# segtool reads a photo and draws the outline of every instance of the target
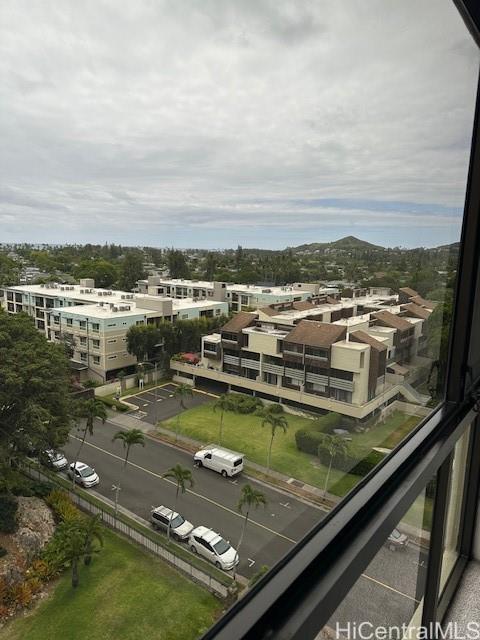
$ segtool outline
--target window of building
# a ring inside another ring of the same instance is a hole
[[[79,325],[80,329],[85,329],[86,327],[86,321],[82,320],[79,320]]]
[[[82,337],[79,338],[79,341],[80,345],[85,346],[87,345],[87,338],[82,336]]]
[[[107,356],[107,358],[108,360],[112,360],[117,358],[117,355],[111,355]]]
[[[100,363],[100,357],[98,356],[93,356],[93,363],[97,365],[101,364]]]
[[[107,343],[110,344],[112,344],[117,342],[117,339],[115,338],[109,338],[111,339],[107,339]]]
[[[73,325],[73,321],[72,318],[67,318],[66,321],[66,323],[68,326],[72,326]]]
[[[85,352],[81,352],[80,355],[80,360],[84,362],[88,361],[87,360],[87,353]]]
[[[99,323],[92,323],[91,326],[93,332],[98,332],[99,330]]]
[[[14,293],[11,291],[7,291],[7,300],[9,301],[13,301],[14,299]]]
[[[15,301],[18,303],[22,303],[22,294],[19,293],[15,293]]]
[[[94,339],[93,338],[92,343],[93,348],[98,349],[100,348],[100,340]]]

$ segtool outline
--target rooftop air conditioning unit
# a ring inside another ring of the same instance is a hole
[[[97,291],[97,296],[99,296],[99,297],[103,295],[101,291],[99,291],[98,293]]]
[[[40,286],[41,288],[45,288],[45,284],[41,284]]]
[[[125,299],[126,297],[126,295],[121,295],[121,299]]]
[[[112,311],[114,312],[118,312],[119,308],[115,306],[112,306]]]
[[[79,293],[82,294],[86,293],[86,292],[84,289],[80,289]]]

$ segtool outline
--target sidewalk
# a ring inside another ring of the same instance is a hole
[[[247,459],[246,463],[247,471],[255,479],[288,492],[296,497],[312,501],[316,506],[321,505],[331,510],[342,498],[327,492],[324,496],[323,490],[305,483],[274,470],[268,470],[264,467]],[[137,428],[150,437],[189,453],[194,453],[206,445],[204,443],[180,434],[175,442],[175,434],[170,430],[160,427],[155,428],[151,424],[126,414],[114,414],[107,419],[112,423],[123,428]]]

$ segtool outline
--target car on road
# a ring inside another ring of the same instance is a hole
[[[405,549],[408,544],[408,537],[406,534],[402,533],[397,529],[394,529],[389,536],[386,543],[388,547],[391,551],[395,551],[398,549]]]
[[[40,461],[47,466],[56,471],[60,471],[68,467],[68,461],[63,452],[51,449],[43,451],[40,455]]]
[[[152,508],[150,519],[153,527],[167,531],[170,523],[170,531],[172,536],[179,540],[186,540],[194,528],[193,524],[186,520],[178,513],[162,505],[153,509]]]
[[[99,484],[99,477],[93,468],[82,462],[78,461],[75,463],[71,463],[68,470],[68,475],[71,479],[75,474],[75,482],[81,485],[86,488],[88,488]]]
[[[239,558],[235,549],[216,532],[204,526],[199,526],[192,531],[189,537],[189,546],[192,552],[197,553],[201,555],[213,563],[219,568],[225,570],[231,570],[238,564]]]
[[[240,473],[243,469],[244,463],[242,454],[223,448],[214,445],[210,445],[194,454],[194,464],[199,467],[205,467],[213,470],[225,477],[231,477]]]

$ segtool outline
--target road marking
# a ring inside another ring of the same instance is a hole
[[[286,503],[278,503],[282,506],[288,509],[291,509],[290,503],[288,502],[284,502]]]
[[[147,403],[142,405],[145,407],[148,407],[150,405]]]
[[[233,510],[203,495],[189,489],[187,489],[186,492],[206,501],[242,519],[244,518],[244,516]],[[176,482],[163,477],[162,475],[129,461],[129,465],[160,479],[172,485],[176,486]],[[250,518],[249,522],[265,530],[294,544],[298,542]],[[85,440],[85,444],[123,462],[125,459]],[[81,438],[70,434],[70,437],[81,442]],[[272,514],[273,517],[276,514]]]
[[[238,483],[239,482],[235,479],[236,480],[229,480],[229,482],[233,485],[237,485]]]
[[[163,398],[160,398],[155,401],[159,402],[162,402],[163,400]]]
[[[251,559],[252,558],[247,558],[249,566],[250,567],[251,567],[255,564],[255,560]]]
[[[400,591],[391,586],[384,583],[366,574],[361,574],[361,576],[395,593],[413,601],[418,604],[420,601],[411,596]]]

